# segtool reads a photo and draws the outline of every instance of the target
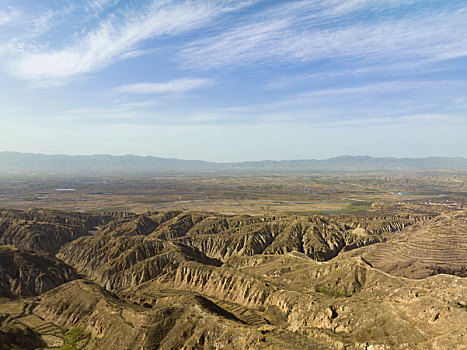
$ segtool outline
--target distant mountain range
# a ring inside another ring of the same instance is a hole
[[[249,173],[276,172],[312,172],[401,171],[457,170],[467,170],[467,158],[459,157],[398,158],[387,157],[353,156],[343,156],[321,160],[293,160],[273,161],[269,160],[226,163],[221,163],[193,160],[181,160],[172,158],[146,157],[131,155],[120,156],[102,155],[71,156],[67,155],[49,155],[13,152],[0,152],[0,173],[5,174],[11,173],[66,174],[128,174],[163,173],[216,172],[236,173],[245,172]]]

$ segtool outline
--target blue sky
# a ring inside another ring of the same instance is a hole
[[[467,157],[467,3],[463,0],[311,0],[307,1],[213,0],[209,1],[133,0],[46,0],[0,0],[0,149],[51,154],[132,154],[220,161],[321,158],[343,155],[359,155],[411,157],[438,155]]]

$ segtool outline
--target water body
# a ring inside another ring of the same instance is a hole
[[[178,201],[166,202],[169,203],[183,203],[198,202],[203,202],[208,200],[205,199],[198,199],[194,200],[184,200]]]

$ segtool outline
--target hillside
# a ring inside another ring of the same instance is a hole
[[[226,215],[204,212],[180,211],[89,215],[53,210],[3,211],[2,216],[11,220],[27,220],[29,224],[16,231],[7,226],[0,227],[0,235],[11,231],[8,243],[20,247],[1,246],[2,267],[0,282],[3,289],[1,303],[0,348],[50,349],[59,347],[67,336],[63,329],[76,333],[79,349],[373,349],[465,349],[466,299],[467,290],[465,236],[467,232],[465,208],[454,208],[428,212],[407,205],[392,213],[376,208],[366,212],[349,215]],[[58,252],[54,258],[41,244],[26,244],[38,252],[22,249],[24,242],[34,242],[38,228],[30,223],[61,226],[41,231],[40,242],[56,241],[50,252]],[[80,228],[79,234],[70,236],[62,227]]]

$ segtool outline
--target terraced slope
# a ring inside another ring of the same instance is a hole
[[[372,266],[393,275],[411,278],[424,278],[439,273],[450,274],[462,277],[467,277],[467,216],[461,212],[441,215],[423,224],[413,226],[403,231],[402,235],[393,240],[354,251],[351,255],[360,255]]]

